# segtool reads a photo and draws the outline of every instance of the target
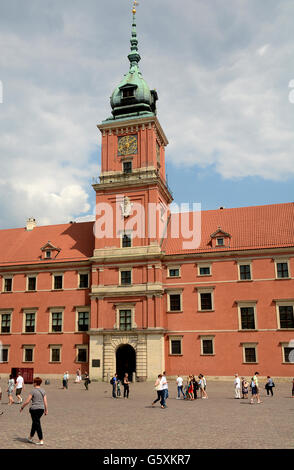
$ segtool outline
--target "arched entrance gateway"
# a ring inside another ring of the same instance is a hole
[[[131,345],[127,344],[121,344],[116,351],[116,371],[119,379],[122,380],[125,374],[128,373],[129,379],[131,382],[133,379],[133,375],[136,371],[136,351]]]

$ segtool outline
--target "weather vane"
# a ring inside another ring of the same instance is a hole
[[[139,4],[136,0],[134,0],[133,5],[133,10],[132,10],[135,15],[136,12],[136,7],[140,5]]]

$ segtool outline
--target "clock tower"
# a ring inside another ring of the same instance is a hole
[[[119,364],[133,364],[130,371],[139,381],[157,376],[159,370],[164,370],[164,333],[165,323],[163,315],[162,256],[161,246],[166,227],[169,220],[169,205],[173,199],[166,182],[165,171],[165,148],[168,142],[158,120],[156,110],[157,92],[149,88],[139,69],[140,56],[138,50],[135,3],[134,2],[131,42],[131,51],[128,57],[130,64],[129,70],[112,94],[110,100],[112,115],[97,126],[102,134],[101,157],[101,171],[99,183],[93,185],[96,195],[95,249],[93,254],[90,347],[90,375],[106,381],[112,373],[119,372],[118,368],[127,367]],[[100,357],[101,367],[97,369],[91,367]],[[127,356],[127,346],[134,351]]]

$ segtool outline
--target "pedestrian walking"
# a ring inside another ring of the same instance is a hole
[[[162,388],[161,382],[162,374],[159,374],[155,382],[154,386],[157,393],[157,398],[152,402],[152,406],[154,406],[155,403],[159,401],[161,401],[162,397]]]
[[[22,403],[23,400],[21,395],[22,391],[25,387],[24,386],[24,380],[21,374],[21,372],[18,372],[17,378],[16,381],[16,387],[15,391],[17,400],[16,403],[18,404]]]
[[[198,388],[198,383],[194,375],[192,377],[193,391],[194,399],[197,399],[198,398],[197,394]]]
[[[200,373],[199,377],[198,375],[199,380],[198,382],[200,387],[201,397],[202,399],[206,399],[208,398],[206,390],[206,380],[202,373],[201,375]]]
[[[241,389],[241,385],[240,376],[239,378],[238,374],[235,374],[234,386],[235,390],[235,399],[240,399],[241,397],[241,393],[240,395]]]
[[[12,405],[14,403],[13,396],[13,392],[15,388],[15,382],[13,377],[11,373],[9,376],[8,385],[8,390],[7,388],[9,402],[8,405]]]
[[[116,394],[117,380],[117,375],[116,372],[112,378],[111,377],[110,383],[112,386],[112,398],[116,399],[117,398]]]
[[[68,389],[68,385],[69,375],[67,370],[63,375],[62,383],[63,385],[63,389],[67,389],[66,390]]]
[[[267,396],[273,396],[273,389],[275,386],[275,384],[273,380],[270,376],[267,376],[267,381],[265,387],[265,388],[267,392]]]
[[[75,383],[80,383],[82,379],[81,374],[81,370],[79,369],[77,369],[76,374],[76,378]]]
[[[121,381],[118,377],[117,382],[117,397],[121,397]]]
[[[181,392],[183,396],[184,399],[185,397],[185,395],[183,389],[183,378],[179,375],[178,375],[176,380],[177,386],[177,399],[180,399],[181,397]]]
[[[260,399],[259,386],[258,378],[259,372],[255,372],[255,375],[252,377],[251,382],[251,389],[252,393],[251,402],[249,403],[253,404],[254,402],[254,398],[256,398],[258,404],[262,403]]]
[[[167,408],[166,402],[166,398],[168,395],[168,387],[167,380],[165,374],[165,372],[164,371],[160,380],[161,393],[161,397],[160,404],[162,409]]]
[[[84,377],[84,385],[86,390],[88,390],[88,386],[91,382],[91,381],[87,372],[85,372]]]
[[[243,377],[242,378],[242,399],[247,399],[248,397],[249,388],[249,384],[247,380]]]
[[[166,371],[163,371],[162,375],[163,385],[164,401],[166,405],[166,400],[167,400],[169,396],[168,391],[168,382],[166,376]]]
[[[124,398],[127,399],[129,398],[129,385],[130,381],[129,383],[128,373],[125,373],[123,380],[124,394]]]
[[[29,395],[27,399],[21,407],[20,412],[28,405],[30,401],[32,402],[29,411],[31,415],[32,423],[31,431],[27,441],[34,443],[33,438],[36,432],[40,441],[35,442],[38,445],[44,445],[43,434],[40,420],[43,414],[48,415],[48,407],[46,393],[44,389],[40,388],[42,381],[41,377],[36,377],[33,381],[34,388]]]
[[[192,377],[193,376],[189,375],[188,388],[188,399],[193,400],[194,400],[193,387]]]

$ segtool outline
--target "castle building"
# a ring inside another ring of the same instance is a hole
[[[111,95],[112,115],[97,126],[101,133],[101,174],[98,182],[92,185],[96,195],[96,221],[39,227],[33,218],[28,220],[25,228],[0,230],[0,331],[1,351],[0,374],[9,374],[12,368],[34,368],[34,373],[49,377],[60,377],[66,369],[73,374],[77,368],[88,371],[92,380],[107,380],[116,370],[120,377],[126,372],[137,380],[151,380],[164,370],[171,376],[203,373],[208,376],[227,377],[237,373],[250,377],[257,369],[262,376],[289,377],[294,375],[294,203],[202,211],[172,212],[170,208],[173,198],[165,177],[165,152],[168,142],[156,113],[157,92],[149,88],[140,71],[135,8],[134,8],[128,72]]]

